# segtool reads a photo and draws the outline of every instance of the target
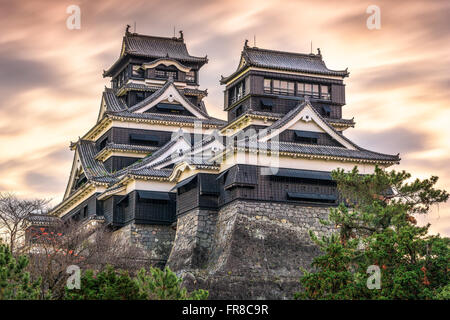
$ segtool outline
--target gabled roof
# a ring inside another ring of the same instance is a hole
[[[159,86],[146,84],[144,83],[140,83],[128,82],[118,89],[117,90],[117,95],[119,96],[124,92],[133,90],[134,91],[144,91],[151,92],[156,91],[162,87]],[[179,91],[185,95],[205,97],[208,95],[207,89],[203,90],[185,87],[186,88],[180,88]]]
[[[103,183],[110,183],[114,181],[114,179],[106,169],[101,161],[94,160],[97,153],[97,149],[94,142],[85,140],[79,140],[78,143],[77,149],[79,152],[80,160],[87,179],[93,181]]]
[[[194,115],[201,119],[209,118],[209,115],[203,110],[197,106],[196,106],[180,92],[176,86],[174,85],[173,80],[169,79],[161,88],[156,91],[151,95],[128,109],[129,112],[141,113],[153,107],[158,103],[164,100],[175,101],[179,102],[184,108]]]
[[[121,112],[113,113],[108,113],[108,117],[114,119],[114,118],[123,119],[136,119],[142,121],[146,121],[158,123],[172,123],[177,125],[190,124],[192,125],[197,122],[201,122],[204,126],[219,127],[224,125],[225,121],[216,118],[210,117],[206,119],[200,119],[196,117],[171,114],[145,113],[137,113],[125,111]]]
[[[119,58],[109,69],[104,72],[104,77],[113,75],[110,73],[123,57],[127,55],[141,57],[158,59],[159,58],[170,58],[185,62],[196,63],[200,65],[206,64],[208,60],[206,56],[202,57],[191,56],[189,53],[182,37],[178,38],[172,37],[163,37],[144,35],[136,33],[126,32],[123,38],[121,54]]]
[[[356,160],[365,160],[368,162],[375,162],[398,163],[401,159],[396,155],[383,154],[360,148],[354,150],[341,147],[322,145],[303,144],[292,142],[275,142],[259,143],[257,147],[259,151],[274,151],[282,153],[288,153],[295,154],[299,157],[312,158],[334,158],[340,160],[345,160],[349,161]],[[235,148],[244,148],[253,150],[256,147],[251,142],[245,141],[247,142],[239,142]]]
[[[106,169],[101,161],[95,159],[97,149],[94,142],[80,139],[71,146],[75,148],[75,152],[71,171],[64,195],[63,201],[70,197],[73,193],[72,192],[73,185],[78,172],[82,171],[86,177],[89,183],[100,184],[102,185],[114,182],[115,180]]]
[[[191,145],[189,141],[185,138],[184,133],[180,130],[176,136],[149,156],[121,170],[114,174],[115,177],[123,176],[132,171],[138,169],[151,168],[153,164],[157,162],[165,159],[166,157],[171,155],[173,149],[178,145],[185,150]]]
[[[105,87],[105,91],[102,94],[102,100],[99,113],[98,120],[96,121],[100,121],[103,116],[105,112],[117,112],[122,111],[127,109],[127,106],[125,102],[121,98],[117,97],[113,89]]]
[[[312,106],[308,99],[300,104],[289,112],[282,118],[276,121],[271,125],[257,134],[258,148],[274,148],[275,151],[290,153],[296,153],[304,155],[312,155],[352,159],[357,159],[388,162],[396,163],[400,161],[399,155],[391,155],[374,152],[360,147],[339,132],[322,117]],[[343,145],[343,147],[304,144],[292,142],[283,142],[275,141],[271,142],[271,138],[278,135],[299,120],[302,120],[306,122],[313,121],[334,139]],[[250,141],[257,141],[251,138],[246,141],[237,141],[236,147],[253,148]]]
[[[330,135],[330,136],[341,144],[349,149],[356,149],[359,147],[339,132],[322,117],[309,102],[309,98],[304,101],[291,110],[282,118],[276,121],[271,125],[259,133],[258,138],[259,140],[266,141],[275,135],[279,135],[283,131],[287,129],[287,127],[300,120],[307,122],[314,121],[322,130]]]
[[[105,157],[111,152],[120,152],[135,153],[139,155],[144,155],[152,152],[158,149],[158,147],[152,146],[133,145],[129,144],[121,144],[113,143],[109,142],[111,143],[107,143],[105,147],[96,154],[95,159],[98,160],[103,160],[104,162]]]
[[[224,84],[234,77],[239,73],[250,66],[262,68],[305,73],[319,75],[345,77],[349,75],[347,69],[343,70],[331,70],[326,66],[321,54],[306,54],[280,51],[251,47],[245,45],[241,55],[241,61],[237,70],[229,76],[221,79],[221,83]]]

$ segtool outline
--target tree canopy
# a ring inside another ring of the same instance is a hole
[[[311,239],[320,247],[322,254],[313,260],[311,273],[305,270],[301,282],[303,290],[294,296],[300,299],[450,299],[450,283],[449,270],[450,253],[449,249],[450,239],[428,233],[430,225],[418,226],[414,215],[428,213],[431,206],[448,200],[449,194],[445,191],[434,188],[438,178],[434,176],[425,180],[416,179],[410,182],[411,175],[407,172],[385,171],[377,167],[373,174],[360,174],[356,167],[350,172],[345,172],[341,169],[333,171],[332,176],[344,201],[336,208],[331,209],[328,219],[320,222],[335,227],[336,232],[328,236],[319,236],[310,232]],[[380,271],[380,284],[379,289],[371,287],[368,283],[372,274],[367,274],[370,266],[375,272]]]

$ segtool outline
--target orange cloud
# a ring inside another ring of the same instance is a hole
[[[170,36],[174,29],[183,29],[190,53],[194,55],[208,55],[210,62],[202,70],[200,78],[201,86],[208,89],[207,106],[212,115],[224,118],[222,88],[218,82],[221,74],[227,75],[236,69],[244,39],[255,40],[257,46],[289,51],[309,52],[311,40],[314,48],[320,47],[328,67],[338,69],[348,67],[351,73],[346,81],[347,104],[344,108],[344,117],[354,117],[358,126],[347,134],[362,145],[384,152],[402,152],[403,163],[397,168],[410,171],[420,177],[440,175],[439,187],[450,189],[450,175],[447,169],[450,151],[449,134],[450,105],[449,82],[450,58],[449,24],[450,6],[448,1],[421,2],[377,1],[381,9],[381,30],[370,30],[366,26],[366,3],[357,0],[331,1],[161,1],[80,1],[54,0],[27,2],[1,2],[0,37],[0,173],[0,191],[17,191],[21,196],[54,198],[54,204],[61,199],[71,163],[71,153],[67,147],[70,140],[75,140],[94,124],[98,111],[102,87],[108,84],[101,71],[110,66],[118,56],[125,25],[136,23],[138,32],[157,35]],[[433,231],[450,235],[450,205],[446,204],[433,211],[428,220],[433,223]],[[66,25],[66,7],[73,4],[81,6],[81,30],[67,30]]]

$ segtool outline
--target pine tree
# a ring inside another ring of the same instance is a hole
[[[429,224],[425,226],[418,226],[414,215],[427,213],[432,205],[447,201],[449,196],[447,192],[433,188],[439,178],[433,176],[429,179],[409,181],[411,174],[404,172],[387,172],[379,168],[371,175],[360,175],[356,166],[352,172],[346,173],[342,170],[336,170],[332,174],[340,193],[346,201],[330,211],[328,220],[321,223],[336,226],[337,232],[330,236],[319,238],[310,231],[311,238],[320,248],[323,254],[315,259],[312,265],[314,272],[304,271],[304,275],[301,279],[303,290],[295,295],[296,298],[313,299],[449,299],[448,289],[450,281],[449,267],[450,255],[450,238],[428,234]],[[379,267],[381,275],[381,289],[369,289],[367,285],[367,270],[370,265]]]
[[[40,289],[40,281],[30,281],[30,274],[26,270],[28,263],[28,258],[25,256],[20,256],[16,259],[12,254],[8,246],[0,243],[0,300],[16,300],[35,299],[39,299]]]
[[[149,273],[144,269],[140,270],[137,276],[137,281],[141,291],[148,299],[153,300],[201,300],[207,299],[208,295],[207,291],[201,289],[188,293],[186,289],[182,287],[182,279],[176,276],[177,275],[167,267],[163,270],[156,268],[150,268]]]

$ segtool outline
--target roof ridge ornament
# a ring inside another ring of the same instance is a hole
[[[244,48],[248,48],[249,47],[248,44],[248,39],[245,39]]]
[[[183,31],[181,30],[179,30],[179,38],[180,40],[184,40],[184,38]]]
[[[127,23],[125,32],[127,35],[131,33],[130,32],[129,30],[131,26],[128,24]]]

